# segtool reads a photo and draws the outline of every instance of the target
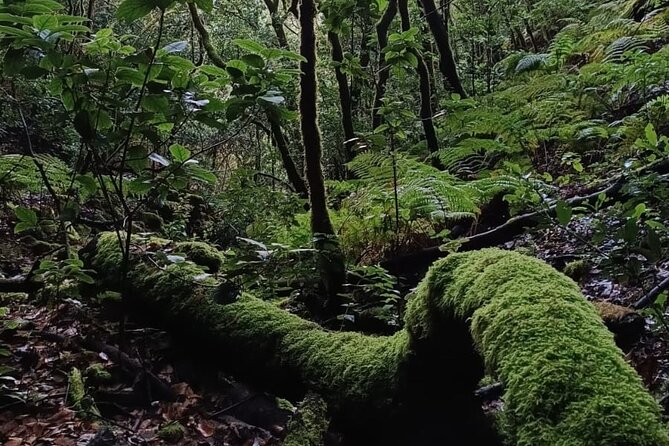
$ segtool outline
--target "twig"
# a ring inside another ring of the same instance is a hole
[[[667,277],[656,286],[649,291],[644,296],[634,303],[633,308],[638,309],[642,309],[647,307],[654,303],[656,299],[660,294],[669,289],[669,277]]]

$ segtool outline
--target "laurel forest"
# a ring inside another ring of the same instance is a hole
[[[142,445],[318,446],[375,445],[541,446],[669,446],[669,4],[667,0],[4,0],[0,5],[0,395],[0,440],[7,445],[109,446]]]

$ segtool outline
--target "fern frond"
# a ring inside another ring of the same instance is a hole
[[[540,53],[538,54],[529,54],[520,59],[516,65],[515,70],[517,74],[544,69],[551,55],[547,53]]]
[[[625,54],[630,53],[646,51],[648,50],[647,42],[646,39],[634,36],[623,36],[614,41],[605,49],[604,54],[605,54],[604,61],[609,63],[622,61]]]

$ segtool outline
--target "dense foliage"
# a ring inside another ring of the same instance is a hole
[[[456,251],[498,246],[540,257],[580,283],[587,298],[610,301],[642,310],[652,329],[644,335],[663,344],[669,339],[669,317],[667,312],[669,212],[669,2],[662,0],[456,0],[448,2],[393,0],[295,0],[291,1],[131,0],[68,2],[53,0],[5,0],[0,6],[0,215],[6,241],[0,242],[0,288],[35,291],[42,304],[70,298],[105,302],[104,271],[80,258],[103,231],[118,245],[119,298],[123,322],[131,307],[131,259],[140,254],[158,270],[198,271],[197,282],[214,285],[222,301],[247,292],[331,329],[379,334],[403,333],[406,305],[419,279],[435,259]],[[658,364],[648,384],[666,399],[667,367]],[[485,333],[474,333],[486,359],[493,354]],[[512,435],[525,438],[524,426]]]

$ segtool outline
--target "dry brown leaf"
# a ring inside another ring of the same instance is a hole
[[[216,423],[210,420],[201,420],[197,425],[196,429],[203,437],[208,438],[212,436],[215,432],[216,427]]]

